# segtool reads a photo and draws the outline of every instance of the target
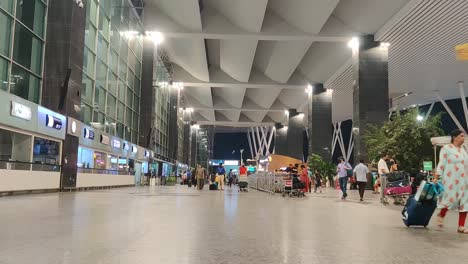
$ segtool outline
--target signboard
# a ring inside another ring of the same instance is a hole
[[[136,146],[132,146],[132,151],[133,153],[137,153],[137,147]]]
[[[31,120],[32,115],[32,111],[30,107],[24,105],[13,101],[11,101],[11,110],[10,114],[13,116],[26,120]]]
[[[149,158],[147,157],[150,157],[150,152],[146,150],[145,151],[144,153],[145,157]]]
[[[94,131],[91,130],[87,128],[84,128],[84,138],[85,138],[93,140],[95,138],[95,134]]]
[[[50,128],[53,128],[59,130],[62,128],[62,120],[60,118],[47,114],[46,115],[46,126]],[[75,127],[76,129],[76,125],[75,123]]]
[[[433,165],[432,161],[423,161],[423,170],[426,171],[432,171],[433,167]]]
[[[239,161],[237,160],[225,160],[224,163],[224,165],[229,166],[237,166],[239,165]]]
[[[103,145],[107,145],[109,144],[109,140],[110,140],[108,136],[104,135],[101,135],[100,138],[100,143],[105,144]]]
[[[121,141],[116,139],[113,139],[112,144],[112,146],[116,148],[120,148],[121,146]]]
[[[468,61],[468,43],[465,44],[457,45],[455,48],[457,59],[457,60],[464,61]]]
[[[129,143],[123,143],[123,149],[126,151],[128,151],[130,148],[128,144]]]

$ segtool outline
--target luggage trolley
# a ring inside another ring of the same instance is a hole
[[[391,177],[389,174],[387,184],[384,189],[384,193],[385,201],[388,203],[386,196],[393,198],[395,200],[394,205],[405,205],[408,197],[412,195],[412,190],[409,177],[405,173],[399,172],[392,175]]]
[[[283,188],[282,195],[284,198],[287,194],[290,197],[303,197],[305,196],[304,193],[301,188],[295,188],[298,186],[295,186],[294,181],[294,176],[290,175],[286,176],[284,176],[283,181]]]

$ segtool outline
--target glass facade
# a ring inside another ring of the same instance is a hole
[[[89,0],[86,10],[85,42],[83,64],[81,119],[84,123],[106,132],[134,143],[138,142],[139,132],[141,84],[142,47],[142,40],[141,33],[143,29],[127,0]]]
[[[169,132],[169,126],[168,124],[169,120],[170,94],[170,90],[172,86],[169,83],[169,75],[166,69],[163,64],[160,60],[156,60],[154,69],[155,69],[153,78],[156,78],[157,85],[155,91],[155,100],[154,107],[155,117],[154,121],[156,144],[155,149],[155,153],[166,157],[168,156]]]
[[[2,0],[0,4],[0,89],[1,89],[33,102],[40,103],[41,87],[43,72],[44,42],[45,37],[47,6],[47,0]]]

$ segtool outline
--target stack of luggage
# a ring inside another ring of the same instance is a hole
[[[391,172],[391,173],[387,175],[387,180],[388,182],[386,187],[384,191],[386,195],[395,195],[410,194],[412,193],[412,189],[408,180],[407,174],[403,172]]]

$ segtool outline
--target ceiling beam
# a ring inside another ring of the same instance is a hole
[[[270,84],[248,83],[223,83],[207,82],[203,82],[199,81],[201,82],[184,82],[184,86],[186,89],[190,89],[190,87],[217,87],[232,88],[236,88],[240,89],[241,88],[272,89],[276,88],[287,89],[297,89],[304,90],[305,92],[306,85],[302,85],[280,84]]]
[[[217,126],[236,127],[250,127],[269,126],[274,126],[275,124],[271,122],[239,122],[231,121],[233,122],[227,121],[196,121],[196,124],[201,125],[213,125]]]
[[[287,109],[278,109],[258,108],[250,108],[252,109],[246,108],[231,108],[215,107],[211,108],[205,107],[194,107],[188,106],[186,107],[191,108],[194,110],[208,110],[227,111],[234,111],[253,112],[263,111],[266,112],[283,112]]]
[[[189,38],[196,39],[207,39],[230,40],[254,40],[277,41],[301,41],[324,42],[346,42],[350,40],[352,36],[324,36],[304,33],[302,34],[293,34],[289,35],[287,34],[257,33],[219,33],[197,32],[162,32],[165,38],[179,38],[185,39]]]

